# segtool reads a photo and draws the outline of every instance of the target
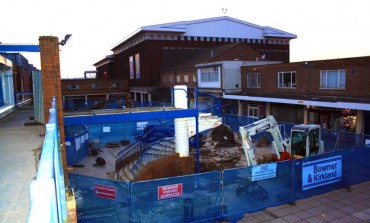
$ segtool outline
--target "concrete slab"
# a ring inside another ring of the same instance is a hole
[[[11,112],[11,114],[0,120],[0,173],[0,222],[26,222],[28,216],[30,199],[29,198],[29,186],[31,182],[36,175],[36,161],[35,156],[42,146],[44,138],[45,130],[44,125],[24,126],[24,123],[30,121],[30,117],[34,116],[33,109],[34,108],[27,107]]]

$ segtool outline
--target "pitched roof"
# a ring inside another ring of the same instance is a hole
[[[112,49],[113,50],[126,41],[143,32],[164,32],[176,34],[183,36],[213,37],[233,38],[248,39],[280,38],[293,39],[297,38],[297,35],[291,33],[267,26],[261,26],[226,16],[216,17],[196,20],[167,23],[140,27],[140,28],[114,46]]]
[[[160,24],[156,25],[144,26],[139,29],[141,31],[162,31],[180,33],[185,33],[191,31],[191,26],[201,26],[202,28],[207,27],[213,24],[221,25],[224,24],[228,26],[232,25],[237,25],[241,28],[251,27],[252,28],[258,29],[262,31],[264,37],[275,37],[288,38],[292,39],[297,37],[296,35],[291,33],[267,26],[263,27],[252,23],[246,22],[241,20],[226,16],[221,16],[223,17],[218,17],[203,19],[196,20],[175,22],[169,23]],[[194,36],[203,36],[201,35],[195,35],[198,33],[194,33],[193,37]],[[202,30],[198,29],[195,31],[199,32]],[[224,37],[229,37],[227,36],[221,36]],[[238,37],[241,38],[243,37]]]

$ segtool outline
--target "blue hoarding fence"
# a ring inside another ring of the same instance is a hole
[[[71,174],[69,176],[69,182],[75,193],[78,221],[80,223],[95,222],[93,223],[106,222],[130,222],[130,192],[129,184],[122,181],[118,181],[108,180]]]
[[[67,163],[69,165],[73,165],[77,164],[85,158],[89,153],[89,138],[88,127],[85,125],[76,125],[72,126],[67,126],[65,129],[66,138],[65,136],[66,147]]]
[[[341,188],[347,187],[370,180],[370,145],[362,145],[345,149],[337,150],[316,156],[275,163],[217,171],[155,180],[128,183],[128,182],[101,179],[71,174],[69,178],[71,186],[77,191],[77,210],[79,222],[199,222],[208,222],[223,221],[235,222],[241,219],[245,213],[250,213],[262,210],[269,207],[288,203]],[[95,191],[102,185],[104,193],[115,188],[115,200],[111,197],[97,196]],[[83,202],[78,202],[79,198]]]
[[[29,223],[49,222],[67,222],[68,219],[67,214],[67,210],[64,179],[64,175],[60,149],[59,148],[58,123],[57,122],[55,98],[53,98],[52,107],[50,110],[50,117],[48,122],[46,125],[46,132],[41,157],[39,163],[36,179],[30,184],[30,194],[31,202],[28,220]]]

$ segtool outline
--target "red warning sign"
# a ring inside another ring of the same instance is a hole
[[[181,197],[183,193],[182,188],[182,183],[178,183],[180,184],[177,184],[161,186],[158,187],[158,200],[168,199],[177,197]]]
[[[109,199],[115,200],[116,198],[116,188],[111,186],[102,185],[98,184],[95,184],[94,187],[94,193],[96,197],[99,197]]]

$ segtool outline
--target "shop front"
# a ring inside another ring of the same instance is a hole
[[[308,109],[308,124],[319,124],[322,129],[327,129],[331,130],[335,132],[343,131],[350,132],[356,132],[357,116],[357,110],[349,109],[328,109],[317,107],[312,107]]]

